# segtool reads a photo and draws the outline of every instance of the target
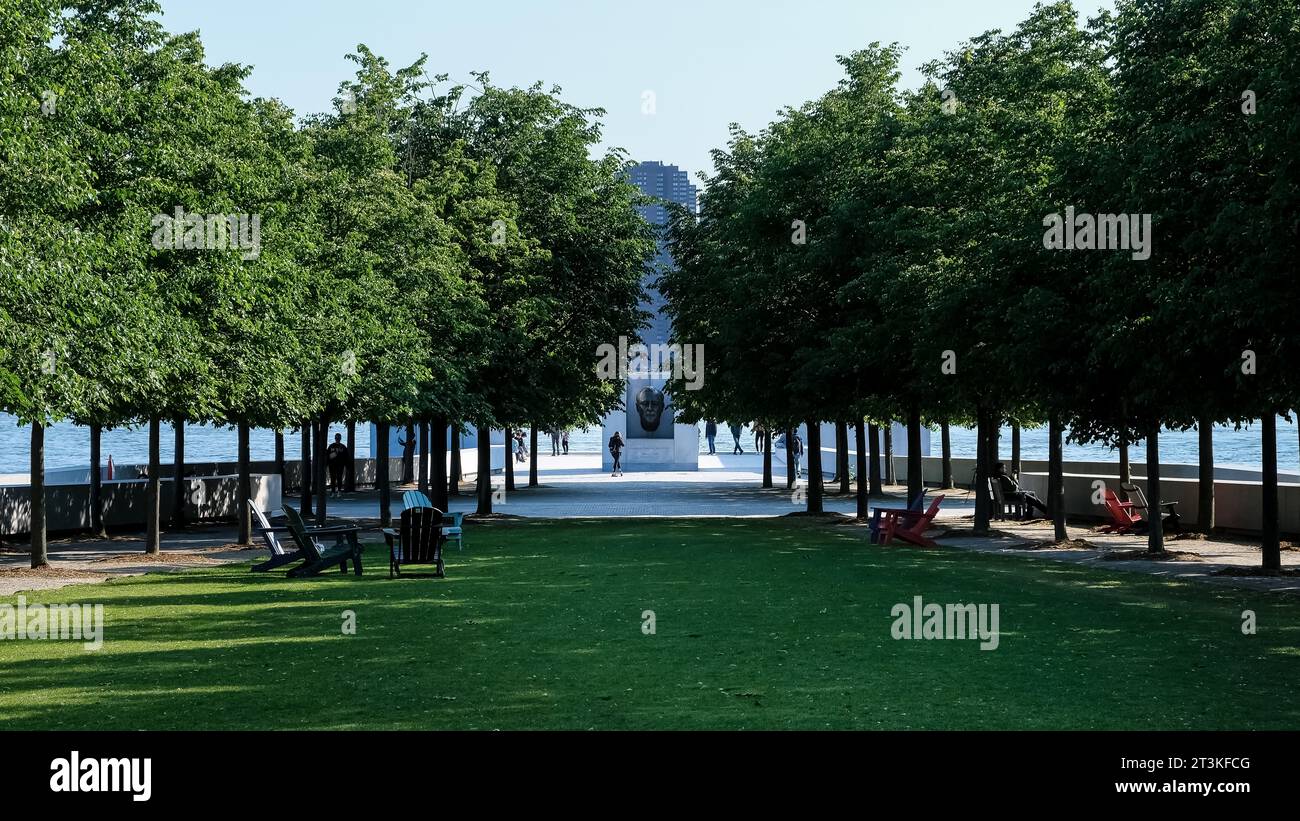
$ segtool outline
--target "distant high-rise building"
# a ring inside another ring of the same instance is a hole
[[[694,214],[697,209],[697,188],[690,182],[688,173],[675,166],[656,161],[640,162],[629,170],[629,179],[645,194],[685,206]],[[641,212],[652,224],[661,225],[667,223],[667,209],[661,205],[641,206]]]
[[[640,341],[649,347],[651,374],[628,379],[622,408],[607,415],[602,429],[606,441],[615,431],[622,435],[626,443],[621,464],[627,470],[697,470],[699,457],[699,426],[678,422],[673,400],[665,386],[675,356],[665,352],[671,331],[671,323],[664,311],[665,301],[652,283],[659,269],[674,264],[662,237],[658,236],[656,257],[643,278],[646,300],[641,307],[650,314],[649,326],[641,331]],[[697,212],[697,191],[686,172],[675,166],[654,161],[640,163],[628,169],[628,178],[645,195],[685,206],[692,214]],[[660,203],[639,207],[642,215],[653,225],[661,227],[668,222],[668,208]],[[612,459],[606,454],[601,461],[605,469],[612,468]],[[679,369],[685,362],[677,361]]]
[[[636,185],[643,194],[685,206],[692,214],[697,212],[697,187],[690,182],[688,173],[675,166],[656,161],[640,162],[629,169],[628,175],[631,182]],[[670,322],[663,312],[663,298],[650,284],[656,273],[649,271],[643,284],[649,298],[642,307],[652,313],[649,327],[642,332],[642,340],[647,343],[667,342],[670,334]],[[652,225],[663,226],[668,222],[668,210],[663,204],[640,206],[639,211]],[[656,267],[673,264],[673,260],[661,238],[654,263]]]

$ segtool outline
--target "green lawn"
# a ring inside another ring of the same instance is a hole
[[[1294,597],[1171,582],[1144,575],[969,553],[868,546],[855,529],[788,520],[535,521],[470,526],[465,553],[451,553],[447,580],[388,580],[385,550],[371,545],[367,574],[288,581],[282,571],[253,575],[244,564],[25,594],[29,602],[103,602],[106,644],[94,653],[73,642],[0,641],[0,729],[473,728],[1300,728],[1295,682],[1300,679],[1300,602]],[[916,595],[930,602],[998,603],[1002,636],[998,650],[981,651],[977,642],[892,640],[890,608]],[[1258,635],[1241,634],[1241,611],[1258,613]],[[641,613],[655,610],[657,634],[643,635]],[[357,634],[342,635],[344,610],[356,612]]]

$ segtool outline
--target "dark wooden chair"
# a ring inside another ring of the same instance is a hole
[[[288,526],[272,526],[264,514],[251,499],[247,501],[254,519],[253,528],[263,539],[271,553],[270,559],[252,566],[252,571],[267,571],[306,558],[299,550],[287,550],[280,542],[277,533],[288,533]]]
[[[1005,520],[1008,515],[1012,515],[1017,519],[1024,519],[1026,510],[1024,499],[1020,494],[1004,495],[999,478],[995,477],[988,480],[993,502],[993,513],[995,519]]]
[[[283,505],[289,533],[305,560],[303,564],[290,570],[287,576],[292,577],[314,576],[333,566],[337,566],[346,574],[349,559],[353,562],[355,575],[362,576],[361,549],[358,538],[359,527],[346,525],[318,527],[308,531],[300,513],[288,505]],[[335,545],[327,547],[315,540],[318,536],[334,535],[338,540]]]
[[[390,550],[390,578],[403,575],[403,565],[433,565],[435,569],[432,574],[404,574],[444,578],[444,562],[442,556],[442,547],[446,539],[443,533],[443,512],[434,507],[412,507],[402,511],[399,529],[385,528],[383,533]]]
[[[1153,515],[1160,515],[1158,511],[1153,513],[1141,488],[1134,483],[1121,483],[1121,489],[1128,495],[1133,511],[1145,519],[1145,523],[1134,531],[1145,532]],[[1176,533],[1181,531],[1181,518],[1176,509],[1178,502],[1165,502],[1161,501],[1160,506],[1165,512],[1163,519],[1163,524]]]

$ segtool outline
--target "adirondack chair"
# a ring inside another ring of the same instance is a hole
[[[896,536],[908,542],[925,547],[938,547],[937,543],[925,536],[925,532],[930,526],[938,511],[944,496],[939,494],[931,503],[927,511],[919,516],[911,515],[912,511],[886,511],[885,518],[882,526],[884,531],[884,544],[890,544]]]
[[[423,507],[432,508],[433,506],[431,501],[425,493],[417,490],[405,491],[403,497],[403,503],[404,509],[408,509],[418,507]]]
[[[1101,528],[1102,532],[1123,534],[1131,532],[1134,528],[1145,524],[1143,517],[1134,510],[1134,503],[1121,501],[1115,492],[1108,487],[1104,493],[1104,503],[1111,516],[1111,523]]]
[[[454,541],[457,545],[458,550],[463,550],[463,513],[443,513],[442,526],[443,535],[446,541]],[[403,494],[403,503],[405,510],[419,507],[434,508],[433,504],[425,494],[419,491],[408,491]]]
[[[361,549],[358,539],[359,528],[352,526],[341,526],[319,527],[308,531],[299,512],[288,505],[284,505],[289,534],[306,560],[303,564],[289,571],[288,577],[300,577],[317,575],[332,566],[338,566],[341,572],[346,573],[348,560],[353,562],[355,575],[362,575]],[[335,535],[340,539],[334,546],[326,547],[316,540],[316,536]]]
[[[269,560],[253,565],[251,571],[266,571],[306,558],[299,550],[286,550],[279,540],[276,533],[288,533],[288,526],[272,526],[264,514],[250,498],[248,502],[254,518],[254,528],[263,539],[272,554]]]
[[[870,523],[870,543],[880,543],[882,516],[891,511],[906,513],[914,513],[917,517],[921,515],[924,507],[927,490],[923,487],[919,494],[911,501],[906,509],[894,509],[877,507],[873,509],[873,516]]]
[[[989,486],[993,501],[993,518],[1001,520],[1006,520],[1008,514],[1012,514],[1017,519],[1024,519],[1025,507],[1023,498],[1017,495],[1009,498],[1004,495],[999,479],[995,477],[989,479]]]
[[[1149,526],[1149,522],[1152,514],[1144,493],[1140,487],[1132,483],[1122,483],[1121,488],[1128,495],[1134,511],[1139,513],[1145,518],[1145,526]],[[1165,512],[1163,523],[1175,532],[1181,531],[1181,518],[1176,510],[1177,502],[1161,502],[1160,506]]]
[[[455,541],[458,550],[463,550],[463,520],[464,514],[459,512],[443,514],[442,523],[442,532],[446,541],[450,542]]]
[[[390,550],[390,578],[403,575],[402,566],[410,564],[433,564],[437,570],[432,574],[422,574],[438,578],[444,578],[444,562],[442,556],[442,545],[445,540],[442,534],[443,512],[430,506],[408,508],[402,512],[399,529],[385,528],[383,533]]]

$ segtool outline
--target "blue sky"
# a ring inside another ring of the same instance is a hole
[[[1011,29],[1032,10],[1034,0],[667,0],[651,3],[588,0],[419,2],[415,0],[163,0],[165,26],[172,32],[200,30],[210,63],[237,62],[255,67],[248,84],[254,95],[278,97],[300,114],[327,110],[341,80],[353,74],[345,55],[363,42],[397,68],[427,52],[429,71],[467,80],[471,70],[488,70],[497,85],[559,84],[570,103],[606,108],[605,143],[627,149],[634,159],[671,161],[693,173],[710,169],[709,150],[724,145],[731,121],[753,131],[770,122],[778,109],[814,98],[834,85],[841,75],[834,57],[878,40],[906,45],[904,84],[912,87],[921,81],[916,67],[986,29]],[[1075,0],[1082,15],[1111,4],[1104,0]],[[654,114],[642,113],[646,91],[654,94]]]

